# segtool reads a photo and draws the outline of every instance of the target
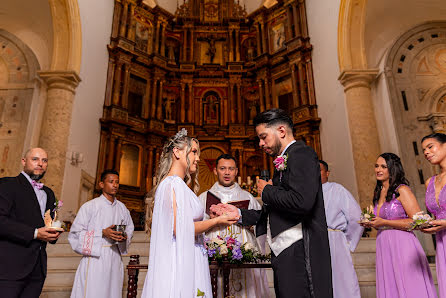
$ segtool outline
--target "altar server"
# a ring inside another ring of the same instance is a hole
[[[242,189],[235,181],[238,173],[235,158],[228,154],[223,154],[217,158],[214,173],[217,177],[218,181],[213,185],[209,191],[220,199],[222,203],[249,201],[248,209],[260,210],[261,206],[257,200],[248,192]],[[265,297],[269,297],[269,290],[266,272],[264,269],[255,268],[257,269],[232,269],[230,274],[229,285],[230,296],[235,298],[244,297],[255,297],[260,298]],[[217,226],[205,233],[207,238],[214,238],[218,236],[223,238],[227,237],[231,237],[242,243],[249,242],[260,252],[264,252],[265,238],[263,236],[263,243],[258,244],[254,235],[248,228],[235,224],[227,227]],[[219,284],[218,298],[223,297],[222,277],[220,273],[219,278]],[[199,197],[203,204],[205,211],[206,207],[207,191],[202,193]],[[208,219],[209,215],[205,213],[203,218]]]
[[[106,170],[101,175],[101,181],[99,185],[102,190],[102,195],[82,205],[67,237],[73,250],[83,256],[78,267],[75,277],[71,297],[98,298],[102,297],[113,298],[121,298],[124,278],[124,268],[121,256],[127,254],[134,229],[133,223],[129,211],[122,202],[118,201],[115,197],[119,187],[119,174],[113,170]],[[126,225],[125,233],[114,231],[116,225]]]
[[[363,232],[363,227],[358,224],[361,213],[360,207],[350,192],[341,185],[333,182],[328,182],[329,173],[328,164],[324,161],[320,160],[321,179],[328,231],[332,266],[333,294],[333,298],[341,298],[345,297],[354,298],[360,298],[360,290],[357,276],[353,264],[350,252],[354,252]]]

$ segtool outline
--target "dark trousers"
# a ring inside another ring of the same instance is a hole
[[[274,274],[274,281],[275,293],[277,298],[305,298],[310,297],[307,272],[305,268],[304,251],[303,240],[299,240],[283,251],[278,256],[272,255],[272,259],[271,261]]]
[[[26,277],[20,280],[0,280],[0,297],[5,298],[38,298],[41,293],[45,279],[43,268],[40,255],[32,272]]]

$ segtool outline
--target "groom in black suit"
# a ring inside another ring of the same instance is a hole
[[[43,217],[47,209],[54,210],[55,206],[55,195],[51,189],[38,182],[44,175],[47,169],[48,161],[47,153],[43,149],[35,148],[27,151],[22,159],[23,171],[16,177],[6,177],[0,179],[0,297],[9,298],[21,297],[26,298],[35,298],[39,297],[46,277],[47,263],[46,246],[47,242],[55,243],[61,233],[45,228]]]
[[[274,272],[274,283],[277,298],[294,297],[332,298],[331,262],[322,190],[318,157],[312,148],[306,146],[304,142],[295,140],[293,134],[293,123],[291,119],[282,109],[272,109],[257,115],[254,121],[256,132],[260,140],[259,145],[266,153],[275,158],[283,157],[275,160],[275,169],[272,181],[258,180],[258,191],[262,198],[264,208],[260,211],[252,210],[241,210],[241,220],[243,225],[256,225],[256,236],[267,234],[267,239],[272,251],[272,265]]]

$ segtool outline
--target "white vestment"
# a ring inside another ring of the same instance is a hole
[[[127,254],[133,233],[134,227],[129,211],[122,202],[116,200],[112,203],[102,195],[101,196],[85,203],[80,209],[71,227],[68,237],[69,242],[73,250],[77,253],[83,255],[77,270],[71,294],[72,298],[76,298],[80,297],[87,298],[122,298],[122,292],[124,276],[124,268],[121,256]],[[102,237],[102,230],[107,228],[112,225],[118,225],[121,224],[126,225],[127,241],[121,242],[117,244],[112,240]]]
[[[347,297],[352,298],[360,297],[360,290],[357,276],[353,264],[351,254],[355,249],[363,233],[363,227],[358,224],[361,213],[360,207],[350,192],[341,185],[336,183],[327,182],[322,185],[327,224],[329,231],[328,231],[332,268],[333,292],[333,298],[343,298]]]
[[[254,268],[256,269],[232,269],[229,279],[230,280],[229,289],[231,297],[237,298],[242,297],[249,298],[254,297],[258,298],[269,297],[269,290],[266,272],[264,269]],[[239,201],[250,200],[248,209],[260,210],[261,206],[257,200],[248,192],[244,190],[236,183],[229,187],[225,187],[216,182],[209,191],[216,195],[224,203]],[[223,238],[230,236],[242,243],[249,242],[255,246],[260,251],[264,253],[264,247],[265,243],[258,244],[255,236],[247,227],[243,227],[237,224],[226,227],[216,227],[210,230],[206,234],[206,238],[213,238],[219,236]],[[219,274],[219,286],[218,297],[223,298],[223,287],[221,274]],[[207,191],[202,193],[199,197],[202,202],[206,210],[206,205]],[[205,213],[203,219],[209,219],[209,215]],[[264,242],[266,237],[261,237]]]

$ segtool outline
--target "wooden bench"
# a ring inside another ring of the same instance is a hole
[[[223,275],[223,279],[224,297],[229,297],[229,277],[231,269],[241,269],[264,268],[271,268],[271,263],[256,263],[236,264],[232,264],[226,261],[224,261],[220,266],[217,262],[213,261],[210,265],[211,282],[212,286],[213,297],[217,297],[218,288],[218,284],[217,279],[219,270],[222,270]],[[143,264],[139,264],[139,255],[131,255],[130,258],[129,264],[127,265],[128,277],[127,298],[137,298],[137,287],[139,271],[141,269],[148,269],[148,265]]]

